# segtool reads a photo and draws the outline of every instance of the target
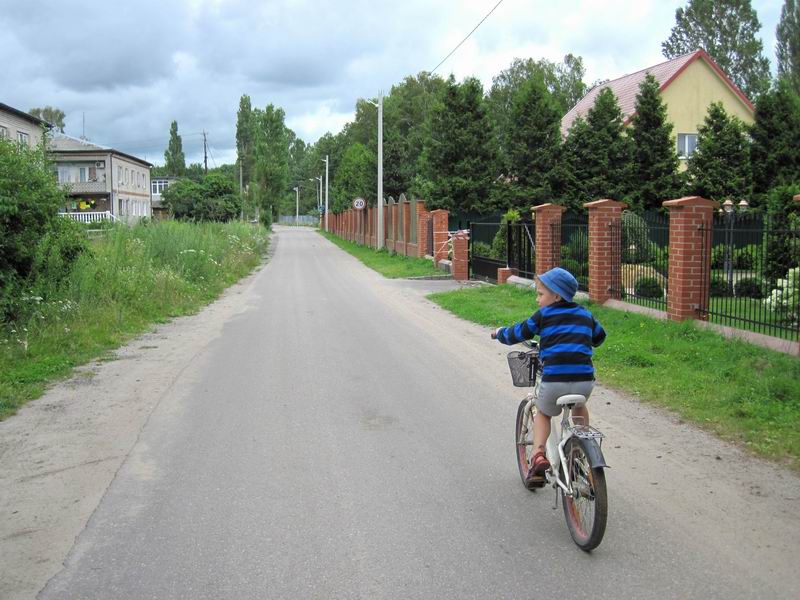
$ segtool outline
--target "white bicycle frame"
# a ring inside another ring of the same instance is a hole
[[[570,426],[569,419],[571,411],[571,405],[564,405],[560,424],[551,423],[551,430],[546,445],[545,451],[547,458],[551,465],[551,470],[545,473],[548,484],[560,487],[566,495],[574,496],[573,483],[567,468],[567,463],[564,449],[568,441],[575,436],[575,431],[578,427],[583,431],[583,436],[596,439],[601,439],[604,435],[597,430],[584,425]],[[523,424],[525,432],[529,431],[533,423],[534,411],[537,410],[535,404],[536,393],[538,393],[538,381],[536,391],[529,393],[526,397],[527,402]],[[560,470],[563,474],[563,480],[555,474]],[[584,405],[585,399],[583,403],[576,402],[575,405]],[[527,443],[523,440],[518,440],[518,443]]]

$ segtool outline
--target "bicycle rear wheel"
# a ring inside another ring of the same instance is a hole
[[[574,496],[568,496],[562,491],[563,508],[570,535],[577,546],[586,552],[597,547],[603,539],[607,521],[607,491],[604,470],[598,467],[592,468],[584,444],[597,443],[592,440],[571,438],[565,447],[566,465],[572,481]]]
[[[519,473],[523,484],[527,489],[532,491],[541,486],[526,481],[531,465],[530,463],[533,452],[533,421],[532,414],[525,426],[525,413],[528,402],[526,398],[520,402],[517,413],[515,432],[516,454]]]

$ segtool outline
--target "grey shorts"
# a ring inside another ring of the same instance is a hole
[[[579,394],[589,398],[594,385],[594,381],[561,382],[549,381],[538,381],[536,385],[536,396],[535,403],[538,409],[548,416],[553,417],[559,415],[562,411],[562,407],[556,404],[557,399],[561,396],[569,394]]]

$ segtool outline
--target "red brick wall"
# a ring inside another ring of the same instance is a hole
[[[453,278],[460,281],[464,281],[469,279],[469,271],[468,250],[469,236],[464,230],[453,235],[452,242],[453,246],[452,273]]]
[[[438,266],[439,260],[447,259],[448,255],[448,221],[449,213],[445,210],[438,209],[431,212],[433,223],[433,238],[434,264]]]
[[[667,317],[672,320],[706,318],[705,313],[701,313],[699,309],[708,305],[711,246],[711,232],[713,213],[720,203],[695,196],[663,202],[663,206],[669,209],[670,218],[669,235],[669,261],[668,274]]]
[[[536,273],[543,273],[560,264],[561,225],[561,216],[566,209],[562,206],[551,204],[544,204],[532,207],[535,220],[536,236],[535,240],[536,246],[535,258],[536,264]],[[557,226],[554,233],[552,225]]]
[[[620,202],[608,199],[604,199],[584,204],[589,213],[589,298],[600,303],[612,298],[619,299],[620,293],[611,291],[612,281],[621,282],[621,214],[626,205]],[[612,239],[612,226],[616,227],[619,235]]]

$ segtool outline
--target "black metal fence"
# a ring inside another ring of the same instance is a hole
[[[732,211],[715,215],[712,228],[705,227],[703,231],[711,238],[710,268],[706,278],[709,295],[708,304],[700,307],[701,315],[716,323],[792,340],[800,340],[800,225],[785,218],[767,219],[758,213],[740,214]]]
[[[661,310],[666,310],[666,301],[669,282],[668,277],[669,216],[658,212],[651,212],[641,215],[628,211],[623,211],[620,223],[611,225],[612,244],[621,249],[621,266],[619,277],[612,277],[612,293],[627,301]]]
[[[509,223],[507,230],[508,266],[517,269],[519,276],[530,279],[535,278],[535,225],[531,222],[520,222],[516,223]]]
[[[571,273],[577,278],[580,291],[588,291],[589,259],[588,215],[567,213],[562,216],[560,232],[555,230],[559,228],[556,223],[553,233],[555,240],[560,238],[555,235],[560,235],[561,242],[560,253],[557,264]]]
[[[505,267],[507,263],[504,235],[498,235],[501,231],[501,223],[472,222],[468,224],[470,231],[470,253],[470,277],[487,281],[497,281],[497,269]]]

